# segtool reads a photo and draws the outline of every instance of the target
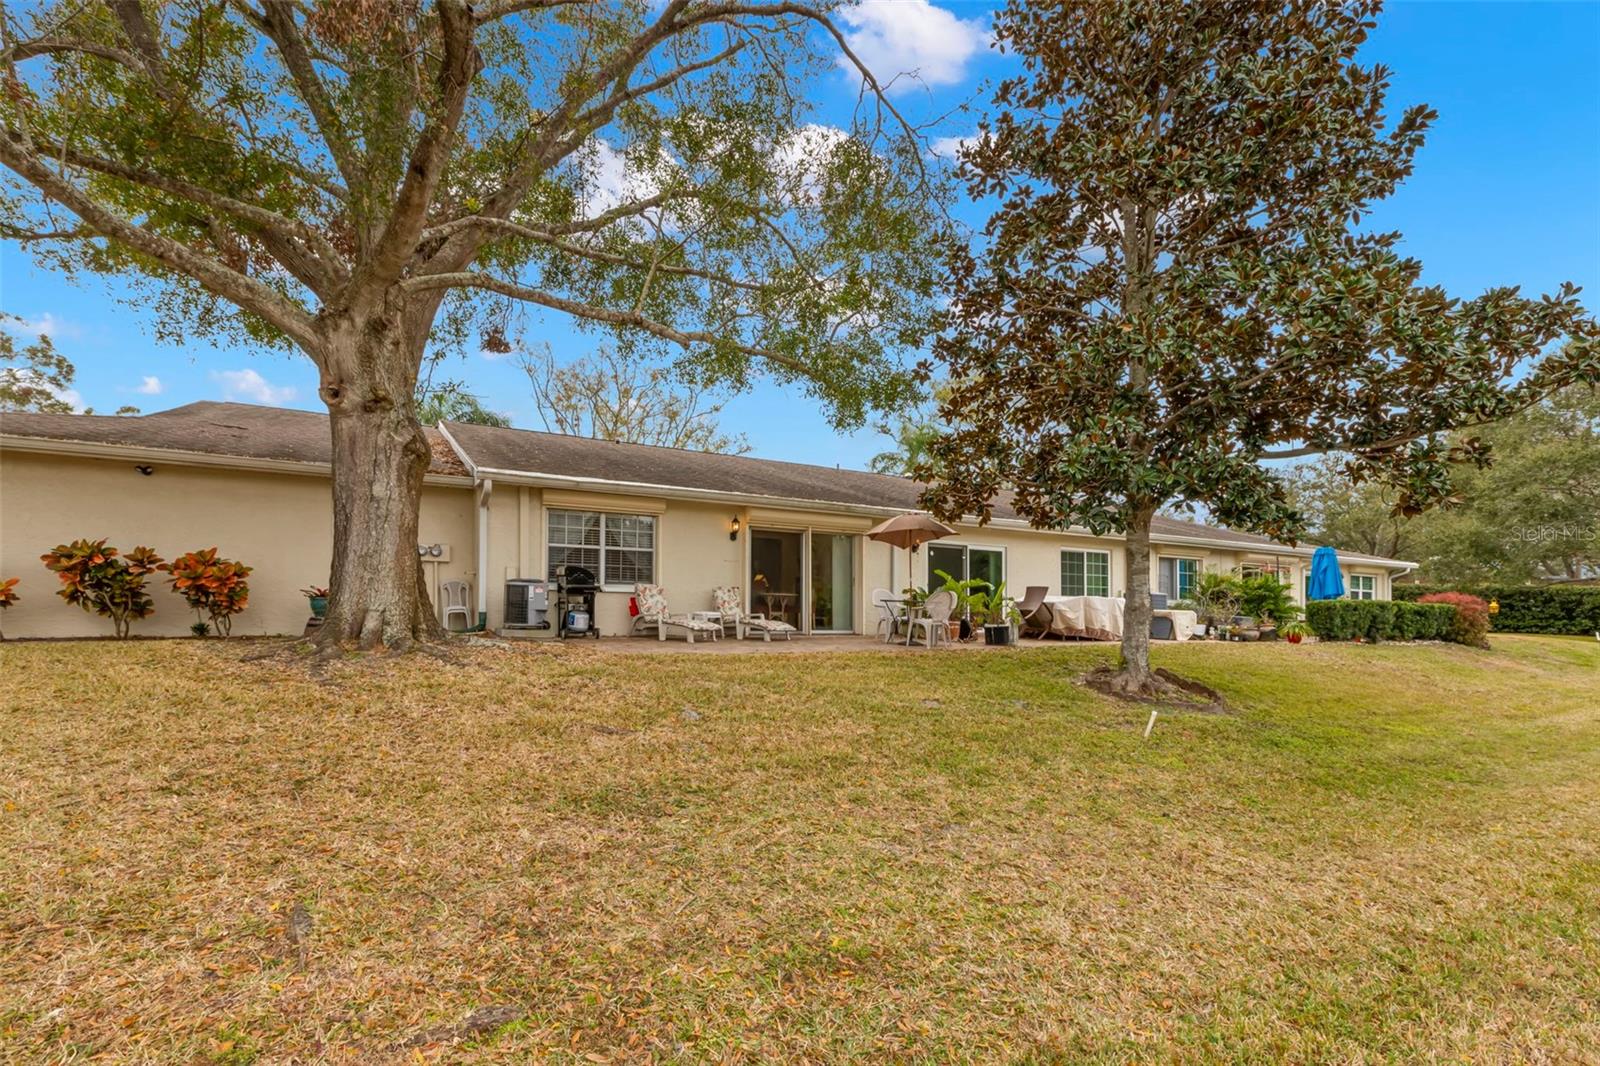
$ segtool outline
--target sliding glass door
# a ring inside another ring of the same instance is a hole
[[[752,529],[750,535],[750,611],[788,622],[804,632],[853,632],[855,623],[855,535],[807,531]]]
[[[785,622],[802,629],[801,610],[804,572],[803,568],[804,534],[797,532],[766,530],[751,530],[751,582],[750,611]]]
[[[854,535],[813,532],[810,537],[811,561],[811,631],[832,632],[852,632],[854,616]]]
[[[934,542],[928,546],[928,570],[926,587],[934,591],[944,583],[937,572],[942,571],[958,581],[976,579],[988,582],[993,587],[1005,581],[1004,566],[1004,552],[1000,549]]]

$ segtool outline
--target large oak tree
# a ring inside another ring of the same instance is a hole
[[[936,347],[953,382],[941,415],[955,429],[935,446],[929,502],[941,514],[983,513],[1001,488],[1014,488],[1017,510],[1038,526],[1125,533],[1129,573],[1119,690],[1158,693],[1148,656],[1151,517],[1163,506],[1200,506],[1227,525],[1293,540],[1303,525],[1267,459],[1344,452],[1351,471],[1396,487],[1398,508],[1410,514],[1449,495],[1452,463],[1487,458],[1480,440],[1447,432],[1503,418],[1570,382],[1600,378],[1596,323],[1581,308],[1570,285],[1537,300],[1505,287],[1460,300],[1422,282],[1422,266],[1399,252],[1399,236],[1363,227],[1369,208],[1407,176],[1434,114],[1424,106],[1386,113],[1387,70],[1357,61],[1379,4],[1304,0],[1080,0],[1037,5],[1013,0],[996,19],[995,38],[1024,68],[997,90],[998,113],[959,157],[972,194],[999,201],[976,249],[953,244],[951,328]]]
[[[611,333],[624,353],[659,344],[678,351],[682,372],[738,388],[760,374],[807,389],[845,426],[909,394],[893,355],[922,341],[933,283],[926,243],[937,227],[916,141],[859,63],[865,91],[847,130],[816,124],[807,109],[806,78],[837,75],[837,57],[855,60],[829,16],[835,0],[616,0],[60,0],[19,10],[1,6],[0,218],[5,234],[62,269],[113,272],[147,282],[165,335],[220,334],[299,349],[316,364],[333,431],[334,552],[329,613],[320,639],[401,647],[440,632],[425,601],[414,547],[420,489],[430,455],[412,403],[423,353],[484,338],[501,347],[513,307],[534,307]]]

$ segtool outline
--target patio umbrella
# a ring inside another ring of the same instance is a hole
[[[926,514],[918,513],[906,513],[884,521],[867,532],[867,538],[915,551],[922,543],[954,535],[956,530]]]
[[[946,537],[955,535],[956,530],[926,514],[920,513],[906,513],[884,521],[867,532],[868,538],[915,552],[921,544]],[[909,559],[907,580],[911,580]]]
[[[1311,571],[1307,592],[1308,600],[1338,599],[1343,596],[1345,591],[1342,575],[1339,568],[1337,554],[1333,548],[1325,546],[1316,549],[1313,555]]]

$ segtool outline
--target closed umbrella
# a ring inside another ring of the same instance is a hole
[[[1315,550],[1313,557],[1307,595],[1309,600],[1324,600],[1341,598],[1345,592],[1344,582],[1339,568],[1337,554],[1333,548],[1324,546]]]

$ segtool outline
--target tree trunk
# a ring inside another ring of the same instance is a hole
[[[1132,509],[1126,532],[1126,549],[1128,576],[1124,613],[1124,630],[1120,647],[1119,670],[1112,680],[1112,687],[1121,694],[1132,696],[1158,695],[1166,686],[1152,673],[1149,657],[1152,611],[1150,579],[1150,530],[1154,507],[1140,505]]]
[[[408,649],[415,641],[443,639],[444,633],[428,599],[417,549],[421,491],[432,454],[414,410],[413,397],[417,368],[397,316],[384,316],[384,320],[358,329],[331,329],[323,361],[322,397],[329,407],[332,431],[334,536],[328,611],[315,641],[327,650],[353,641],[363,648]]]

